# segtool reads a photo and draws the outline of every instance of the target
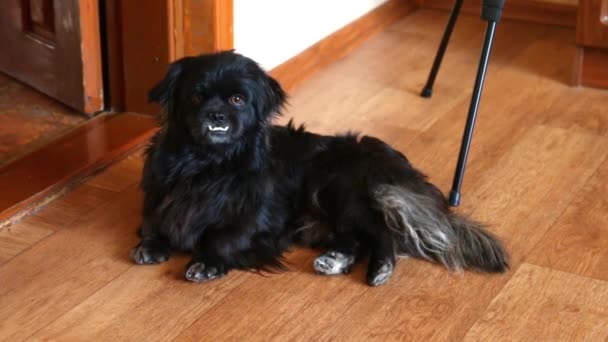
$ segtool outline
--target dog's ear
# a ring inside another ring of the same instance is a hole
[[[266,116],[271,117],[276,114],[280,115],[281,110],[286,101],[287,97],[286,92],[282,88],[279,82],[270,76],[266,74],[265,76],[263,89],[265,101],[262,104],[261,112]]]
[[[172,111],[173,107],[173,100],[176,94],[176,84],[183,70],[185,59],[181,59],[171,64],[163,79],[150,90],[148,94],[148,102],[155,102],[161,105],[166,111]]]

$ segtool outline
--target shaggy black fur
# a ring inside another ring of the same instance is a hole
[[[271,121],[284,104],[286,96],[279,84],[250,59],[230,51],[216,54],[185,58],[172,64],[165,78],[150,91],[150,100],[160,103],[165,109],[162,129],[153,139],[145,162],[142,184],[145,195],[140,244],[133,249],[132,257],[138,265],[165,262],[173,250],[191,251],[193,257],[186,269],[186,279],[199,282],[220,277],[232,269],[281,269],[281,255],[293,242],[329,250],[314,261],[314,267],[320,274],[341,274],[349,271],[353,263],[369,254],[368,281],[369,285],[381,285],[391,277],[397,254],[406,254],[442,263],[452,269],[470,268],[500,273],[507,268],[507,255],[499,242],[477,224],[451,212],[443,195],[397,151],[376,138],[351,136],[320,136],[290,124],[286,127],[272,126]]]

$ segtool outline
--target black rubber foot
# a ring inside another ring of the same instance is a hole
[[[432,95],[433,90],[434,89],[425,87],[422,91],[421,94],[422,97],[426,98],[430,98]]]
[[[449,201],[450,205],[454,207],[458,207],[460,203],[461,195],[459,192],[455,192],[452,190],[449,195]]]

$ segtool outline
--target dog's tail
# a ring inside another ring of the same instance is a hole
[[[445,204],[442,195],[435,193],[416,193],[403,186],[386,184],[377,186],[373,189],[372,194],[378,208],[383,214],[386,225],[398,239],[398,252],[416,257],[438,262],[453,270],[472,269],[485,272],[505,272],[508,268],[508,256],[500,241],[484,229],[483,225],[452,212]]]

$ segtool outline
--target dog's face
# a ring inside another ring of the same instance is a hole
[[[269,124],[272,116],[278,112],[285,101],[286,96],[277,81],[270,77],[253,60],[230,51],[213,54],[184,58],[172,64],[164,79],[149,92],[149,99],[164,106],[167,114],[167,125],[190,135],[194,142],[201,144],[231,144],[247,138]]]

